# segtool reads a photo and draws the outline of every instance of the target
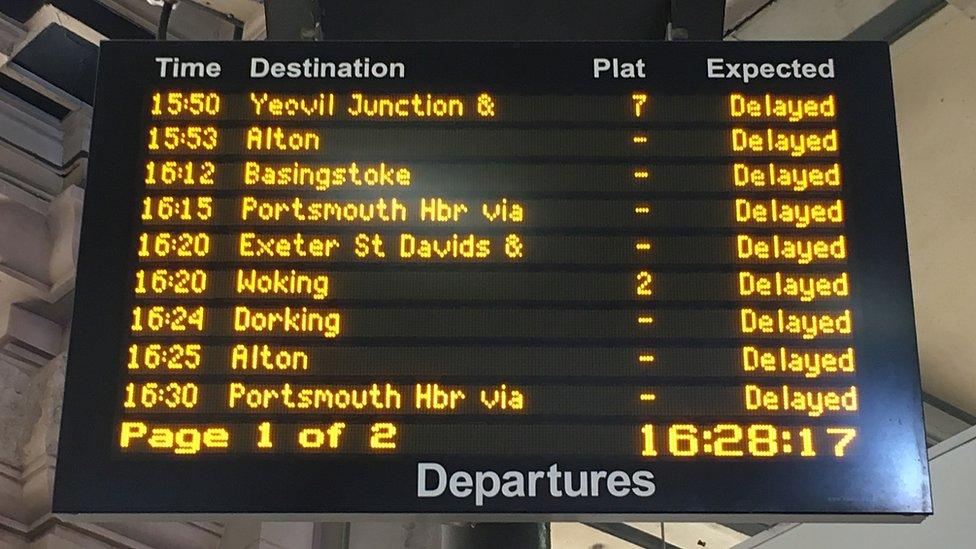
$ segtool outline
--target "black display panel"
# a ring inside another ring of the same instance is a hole
[[[931,510],[888,50],[881,43],[192,43],[112,41],[102,45],[54,504],[57,513],[100,516],[253,513],[288,516],[420,514],[513,520],[649,517],[696,519],[918,520]]]

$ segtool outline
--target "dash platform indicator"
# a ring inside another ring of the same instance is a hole
[[[918,520],[931,511],[888,50],[871,43],[180,43],[110,41],[102,44],[54,506],[59,513],[100,517],[150,514],[185,517],[247,512],[279,516],[403,516],[429,513],[452,517],[536,520],[651,516],[709,520]]]

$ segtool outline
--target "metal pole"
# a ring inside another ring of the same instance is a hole
[[[497,549],[501,548],[522,549],[551,549],[550,528],[548,523],[467,523],[446,525],[442,526],[442,549]]]
[[[168,26],[172,11],[177,0],[165,0],[162,6],[162,10],[160,15],[157,32],[157,40],[167,40]]]

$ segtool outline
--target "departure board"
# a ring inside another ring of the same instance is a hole
[[[55,496],[56,512],[91,516],[202,516],[223,513],[352,517],[418,515],[515,520],[640,518],[912,521],[931,511],[888,49],[881,43],[185,43],[111,41],[102,43]]]

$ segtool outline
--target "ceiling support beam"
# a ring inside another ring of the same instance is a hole
[[[880,40],[891,43],[912,30],[935,13],[947,6],[946,0],[897,0],[848,34],[845,39],[850,40]]]

